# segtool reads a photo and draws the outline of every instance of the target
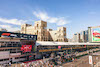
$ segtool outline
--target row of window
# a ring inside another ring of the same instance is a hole
[[[0,47],[21,47],[21,44],[10,44],[0,43]]]
[[[16,44],[14,43],[19,44],[21,43],[19,42],[13,42],[9,41],[11,42],[0,41],[0,43],[8,43],[6,44],[10,43],[14,44],[12,43]]]

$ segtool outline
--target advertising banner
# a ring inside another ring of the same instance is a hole
[[[100,42],[100,28],[95,28],[93,29],[92,30],[92,42]]]
[[[32,49],[32,45],[22,45],[21,50],[21,51],[26,52],[31,52]]]
[[[31,40],[37,40],[37,35],[24,34],[20,33],[8,32],[0,31],[0,37],[7,38],[18,38]]]
[[[92,64],[92,56],[89,56],[89,64]]]
[[[61,46],[58,46],[58,49],[61,49]]]

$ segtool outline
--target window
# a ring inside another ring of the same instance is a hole
[[[43,24],[43,27],[45,27],[45,24]]]
[[[64,33],[66,33],[65,30]]]
[[[38,29],[37,31],[37,36],[38,34]]]
[[[43,27],[43,29],[46,29],[46,27]]]
[[[24,31],[24,27],[22,27],[22,31]]]
[[[43,36],[45,36],[45,31],[43,31]]]
[[[44,23],[43,25],[43,29],[46,29],[46,25]]]
[[[38,23],[37,26],[38,28]]]
[[[63,37],[66,38],[66,36]]]

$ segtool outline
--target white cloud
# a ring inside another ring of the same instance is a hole
[[[59,18],[57,26],[58,25],[64,25],[70,22],[64,19],[66,18],[63,17],[61,18]]]
[[[49,18],[46,12],[33,12],[33,13],[36,17],[45,21],[47,21],[48,18],[49,20]]]
[[[21,29],[17,27],[13,27],[10,25],[0,25],[0,28],[3,28],[8,30],[9,31],[13,31],[11,32],[16,31]]]
[[[5,23],[13,24],[16,25],[20,25],[28,21],[26,20],[24,20],[12,19],[0,18],[0,22]]]
[[[51,23],[54,23],[58,21],[58,18],[53,17],[47,20],[47,21]]]
[[[58,25],[64,25],[70,22],[67,18],[63,17],[52,17],[47,14],[47,12],[43,12],[39,11],[41,12],[35,11],[34,10],[33,15],[35,15],[38,19],[46,21],[50,23],[56,23]]]

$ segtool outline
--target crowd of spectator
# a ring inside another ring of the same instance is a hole
[[[62,62],[63,63],[70,60],[73,61],[75,59],[72,59],[72,56],[67,56],[69,55],[65,54],[62,56],[56,56],[56,57],[53,55],[51,55],[51,57],[47,59],[44,58],[44,59],[31,62],[26,63],[22,63],[21,66],[22,67],[61,67],[62,66]]]
[[[23,63],[22,62],[21,67],[61,67],[62,65],[62,63],[66,62],[68,57],[66,56],[58,56],[60,57],[51,58],[39,60],[27,63]],[[73,59],[69,59],[67,60],[71,60]]]
[[[22,62],[21,67],[56,67],[54,63],[53,62],[46,59],[44,60],[40,60],[27,63],[23,63]],[[57,65],[57,67],[58,67],[58,66]]]

